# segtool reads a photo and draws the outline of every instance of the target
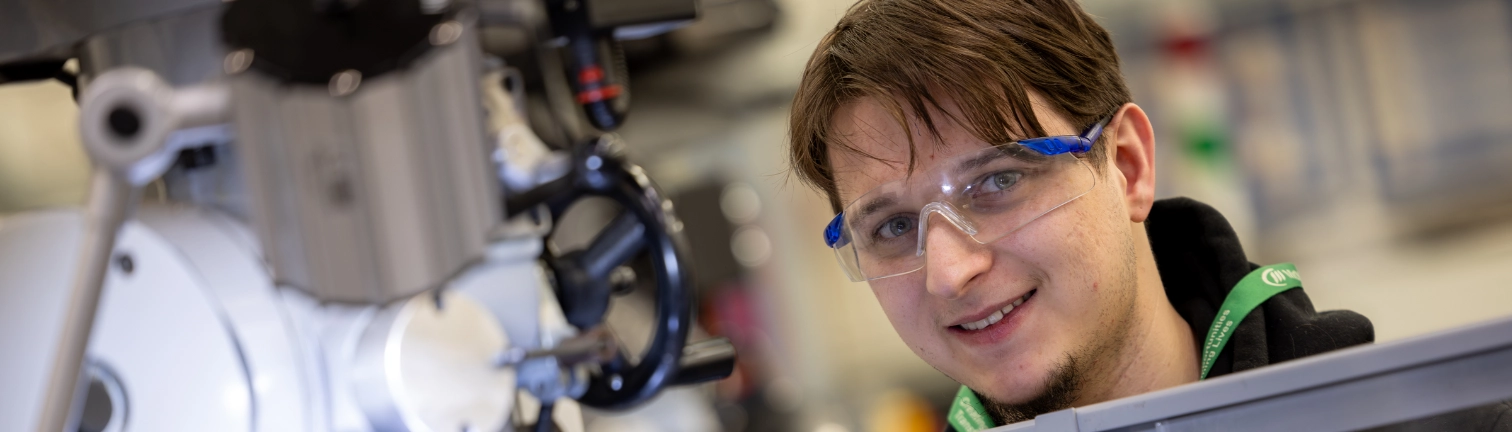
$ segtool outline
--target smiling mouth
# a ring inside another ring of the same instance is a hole
[[[1017,307],[1030,299],[1037,291],[1037,288],[1027,293],[1008,305],[985,318],[977,321],[953,326],[950,328],[971,332],[979,331],[992,326],[1000,322]]]

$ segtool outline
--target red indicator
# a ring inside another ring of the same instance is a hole
[[[588,104],[614,98],[618,96],[621,92],[621,87],[618,85],[612,85],[600,88],[582,91],[578,93],[577,97],[579,104]]]
[[[578,77],[580,84],[584,85],[595,84],[604,79],[604,73],[601,67],[597,65],[588,65],[582,69]]]

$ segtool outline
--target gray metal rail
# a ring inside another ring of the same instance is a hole
[[[1356,347],[1141,395],[1040,415],[1035,420],[994,428],[993,432],[1022,431],[1056,432],[1125,431],[1244,431],[1279,430],[1340,431],[1377,427],[1512,399],[1512,316],[1452,330],[1381,344]]]

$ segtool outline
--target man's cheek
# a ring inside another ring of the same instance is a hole
[[[927,337],[932,326],[928,316],[918,309],[917,302],[903,296],[889,295],[882,294],[882,288],[874,291],[885,315],[897,334],[918,353],[927,342]]]

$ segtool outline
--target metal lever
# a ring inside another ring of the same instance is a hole
[[[42,411],[36,431],[77,430],[77,408],[82,406],[84,388],[79,380],[108,268],[120,230],[134,207],[140,188],[167,171],[181,148],[169,142],[168,135],[176,130],[224,122],[228,111],[228,94],[224,88],[213,85],[176,89],[163,82],[155,73],[140,68],[124,67],[98,74],[85,92],[80,104],[80,131],[86,151],[94,164],[78,261],[70,287],[57,346],[52,358],[47,390],[40,404]]]
[[[718,380],[730,376],[734,369],[736,353],[733,345],[728,338],[721,337],[690,344],[685,347],[678,371],[670,384],[675,385],[688,385]]]
[[[558,284],[557,295],[569,323],[578,328],[592,328],[598,326],[604,321],[616,285],[610,276],[621,265],[629,262],[646,248],[646,230],[639,217],[626,211],[618,217],[599,234],[585,250],[572,252],[548,261],[555,273]]]
[[[528,360],[546,357],[555,357],[561,365],[568,365],[586,363],[604,363],[614,360],[618,352],[618,344],[612,334],[605,328],[600,326],[568,339],[557,345],[547,349],[530,351],[520,348],[510,348],[497,356],[494,363],[497,368],[514,367]]]

